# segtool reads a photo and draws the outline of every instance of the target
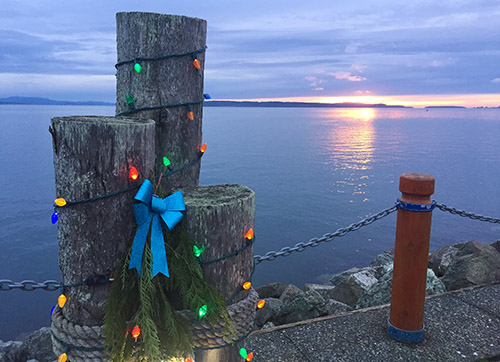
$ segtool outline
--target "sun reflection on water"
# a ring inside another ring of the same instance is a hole
[[[328,123],[328,129],[326,145],[328,154],[328,159],[327,163],[333,167],[333,171],[337,174],[337,178],[335,188],[338,193],[344,193],[354,195],[358,195],[360,201],[365,202],[369,201],[365,194],[371,173],[374,150],[374,139],[375,135],[373,121],[377,115],[377,110],[370,108],[349,108],[347,109],[333,109],[324,114],[324,118]]]

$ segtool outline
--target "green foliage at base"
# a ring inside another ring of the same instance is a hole
[[[194,243],[191,237],[178,226],[171,232],[164,232],[170,279],[159,273],[151,280],[152,260],[149,234],[143,257],[141,276],[135,270],[128,270],[131,249],[121,263],[107,300],[104,327],[106,346],[111,352],[110,361],[154,361],[184,357],[192,353],[192,342],[189,320],[182,315],[176,312],[172,304],[191,311],[193,319],[201,305],[208,305],[208,313],[203,319],[214,325],[220,316],[226,321],[226,333],[233,333],[234,328],[224,301],[212,287],[203,279],[202,270],[193,252]],[[131,335],[131,330],[136,324],[140,327],[141,333],[136,342]]]

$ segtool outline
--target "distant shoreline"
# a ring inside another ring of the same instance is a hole
[[[367,108],[390,109],[415,109],[414,107],[401,105],[389,105],[381,103],[376,104],[354,103],[347,102],[341,103],[296,102],[266,101],[262,102],[254,101],[231,101],[208,100],[204,102],[204,107],[239,107],[284,108]],[[29,97],[13,96],[15,97],[0,98],[0,105],[52,105],[56,106],[60,105],[71,106],[117,106],[112,102],[88,101],[61,101],[38,97]],[[418,109],[468,109],[468,107],[460,106],[427,106]],[[496,109],[500,107],[471,107],[471,109],[480,108]]]

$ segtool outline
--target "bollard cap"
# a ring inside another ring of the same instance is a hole
[[[408,173],[400,175],[400,180],[399,189],[402,193],[414,195],[424,195],[429,196],[434,193],[435,181],[434,177],[426,174],[416,173]]]

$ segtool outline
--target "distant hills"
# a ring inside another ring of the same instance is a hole
[[[40,97],[33,97],[11,96],[13,97],[0,98],[0,105],[3,104],[31,105],[64,105],[87,106],[114,106],[115,104],[110,102],[90,101],[58,101]]]
[[[204,102],[204,106],[209,107],[294,107],[298,108],[305,107],[328,108],[414,108],[401,105],[387,105],[382,103],[376,104],[354,103],[349,102],[339,103],[295,102],[265,101],[266,102],[250,101],[228,101],[208,100]],[[46,98],[38,97],[11,96],[6,98],[0,98],[0,105],[10,104],[13,105],[63,105],[86,106],[115,106],[115,103],[110,102],[92,101],[59,101]],[[441,108],[467,108],[462,106],[427,106],[426,109]]]
[[[270,101],[266,102],[244,101],[205,101],[203,106],[214,107],[298,107],[296,108],[305,107],[330,108],[413,108],[400,105],[372,104],[356,103],[344,102],[346,103],[325,103],[303,102],[290,102]]]

